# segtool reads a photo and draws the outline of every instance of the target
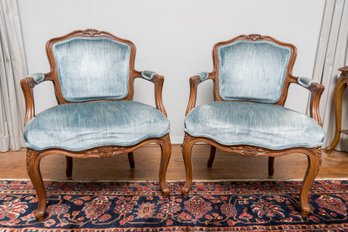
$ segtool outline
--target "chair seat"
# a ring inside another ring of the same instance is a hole
[[[185,121],[185,132],[195,137],[203,137],[211,139],[223,145],[251,145],[276,150],[299,147],[313,148],[322,146],[324,137],[323,129],[312,118],[281,106],[267,104],[244,102],[214,102],[209,104],[203,105],[197,107],[189,113]]]
[[[150,138],[158,138],[163,136],[168,133],[170,128],[168,119],[158,110],[150,106],[140,103],[132,101],[110,101],[108,102],[75,103],[60,105],[51,108],[40,113],[27,124],[24,132],[24,136],[27,147],[36,150],[42,150],[52,148],[58,148],[73,151],[79,151],[102,146],[131,146]]]

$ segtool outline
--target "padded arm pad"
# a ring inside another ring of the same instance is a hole
[[[209,75],[209,73],[207,72],[202,72],[195,74],[198,75],[200,79],[201,83],[202,82],[208,79]]]
[[[41,73],[35,73],[31,75],[28,75],[33,78],[36,85],[37,84],[38,84],[44,81],[45,77],[45,74]]]
[[[158,73],[151,71],[142,71],[141,74],[142,78],[143,78],[147,80],[152,80],[155,75],[158,75]]]
[[[298,77],[297,80],[298,84],[306,88],[307,88],[312,84],[312,80],[306,77]]]

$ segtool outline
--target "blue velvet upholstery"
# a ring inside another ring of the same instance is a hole
[[[147,80],[152,80],[155,75],[159,75],[155,72],[151,71],[142,71],[141,74],[142,77]]]
[[[199,77],[201,82],[202,82],[208,79],[209,75],[209,73],[207,72],[201,72],[197,74]]]
[[[30,75],[34,80],[35,84],[38,84],[44,81],[45,75],[42,73],[35,73],[31,75]]]
[[[312,80],[310,78],[304,77],[298,77],[297,80],[298,84],[306,88],[307,88],[312,84]]]
[[[247,102],[226,102],[215,102],[205,105],[198,106],[188,114],[185,123],[185,132],[195,137],[204,137],[212,139],[217,142],[224,145],[248,145],[257,146],[274,150],[279,150],[288,148],[299,147],[313,148],[322,146],[324,135],[323,129],[311,118],[302,114],[277,105]]]
[[[71,39],[59,42],[53,45],[53,51],[58,71],[58,76],[62,91],[62,94],[65,99],[72,102],[80,102],[89,100],[106,99],[121,99],[127,96],[128,92],[129,71],[130,53],[130,46],[126,44],[104,37],[91,38],[81,37],[75,37]]]
[[[74,151],[78,151],[101,146],[113,145],[118,146],[128,146],[136,144],[148,138],[157,138],[161,137],[169,132],[169,121],[160,111],[150,106],[140,103],[132,101],[113,101],[107,102],[78,103],[65,104],[56,106],[40,113],[28,123],[25,128],[24,135],[26,146],[35,150],[42,150],[52,148],[59,148]]]
[[[286,77],[286,72],[289,60],[292,51],[287,47],[283,47],[267,41],[237,41],[230,44],[222,46],[218,48],[218,61],[219,69],[218,73],[219,83],[219,93],[222,99],[227,100],[250,100],[265,103],[274,103],[278,101],[281,95],[283,84]]]

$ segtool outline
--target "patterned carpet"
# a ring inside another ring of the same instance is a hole
[[[301,182],[291,181],[255,181],[245,182],[241,181],[209,182],[195,182],[190,196],[185,198],[180,192],[183,183],[170,183],[171,194],[167,199],[161,196],[157,182],[126,182],[122,183],[106,182],[83,183],[69,182],[45,182],[48,197],[47,218],[44,222],[37,222],[34,218],[32,212],[36,207],[37,201],[31,183],[26,181],[14,181],[0,180],[0,231],[66,231],[70,229],[77,231],[263,231],[267,230],[274,231],[280,230],[295,231],[303,230],[308,231],[348,231],[348,181],[330,180],[316,181],[312,189],[311,204],[315,210],[307,218],[301,218],[297,207]]]

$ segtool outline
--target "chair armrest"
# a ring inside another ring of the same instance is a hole
[[[46,78],[46,74],[40,73],[36,73],[26,77],[20,81],[21,86],[25,100],[26,109],[24,121],[24,125],[26,125],[29,120],[35,116],[35,108],[33,92],[33,88],[37,85],[47,80]]]
[[[320,115],[319,109],[320,101],[321,96],[325,88],[324,85],[314,82],[310,79],[306,77],[295,77],[298,84],[307,89],[311,92],[310,105],[310,116],[316,121],[317,121],[320,126],[322,126],[322,121]]]
[[[154,77],[156,75],[157,75],[159,74],[153,71],[142,71],[141,73],[141,77],[144,79],[151,81]]]
[[[196,74],[189,79],[190,87],[190,94],[186,110],[185,115],[187,115],[196,105],[197,92],[197,88],[200,83],[212,78],[213,77],[213,73],[203,72],[199,72],[201,73]]]
[[[166,117],[167,115],[163,102],[162,97],[162,92],[164,80],[164,77],[155,72],[151,71],[143,71],[141,72],[137,72],[137,73],[141,74],[136,76],[139,77],[140,77],[146,80],[153,82],[155,86],[154,95],[155,93],[155,100],[156,108],[162,112]]]
[[[306,77],[297,77],[297,83],[302,86],[302,87],[307,88],[313,83],[311,79]]]

